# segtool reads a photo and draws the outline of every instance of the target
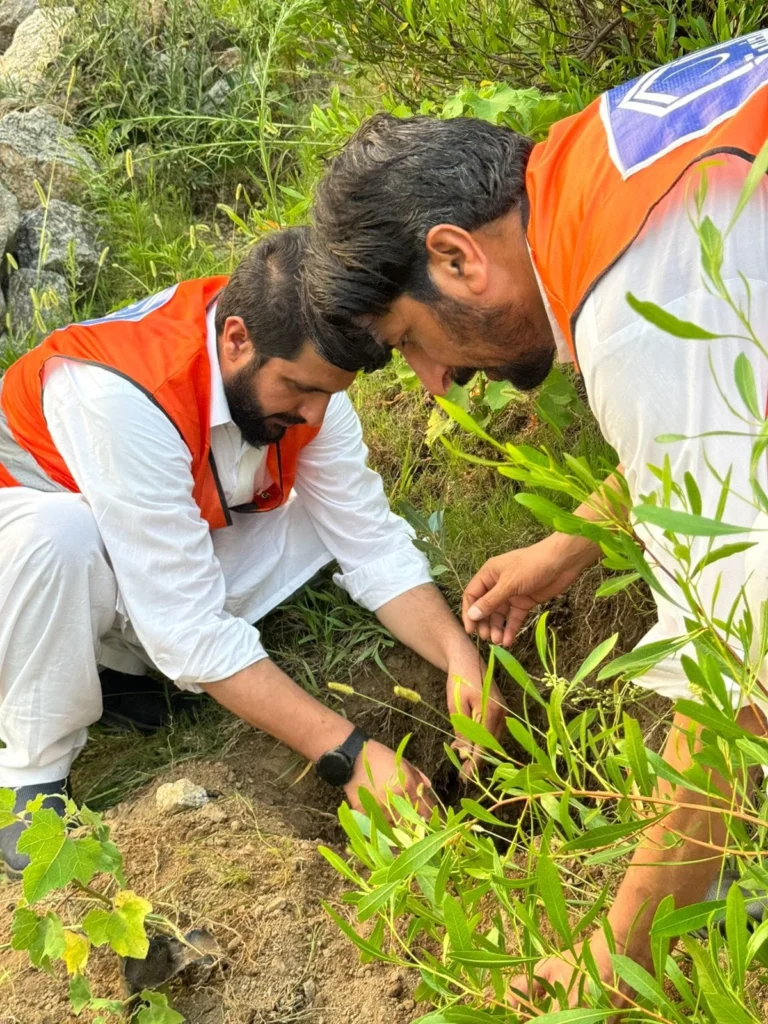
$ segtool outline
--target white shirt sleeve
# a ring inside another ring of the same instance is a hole
[[[211,534],[192,496],[191,455],[172,422],[138,388],[116,374],[102,368],[62,361],[52,368],[44,386],[44,412],[52,438],[93,513],[117,581],[120,603],[148,656],[158,669],[184,689],[200,690],[198,684],[219,681],[267,656],[255,628],[225,611],[225,581],[213,549]]]
[[[294,488],[306,506],[322,542],[339,563],[342,571],[333,578],[357,603],[374,612],[390,600],[421,584],[432,582],[427,559],[412,545],[413,532],[405,521],[391,511],[380,476],[366,465],[367,449],[363,442],[360,422],[347,395],[343,392],[331,398],[322,428],[315,439],[301,451]]]
[[[682,483],[687,471],[694,477],[701,493],[703,516],[715,517],[723,478],[731,470],[731,487],[723,517],[724,521],[754,530],[759,515],[750,490],[750,457],[760,424],[744,422],[736,413],[750,419],[735,385],[734,362],[742,352],[753,366],[760,405],[768,394],[768,361],[752,343],[737,336],[746,333],[732,310],[703,283],[698,239],[688,219],[688,208],[699,173],[694,171],[657,207],[641,235],[595,288],[577,319],[576,348],[591,406],[604,435],[617,452],[635,503],[661,489],[649,466],[661,467],[668,456],[674,481]],[[747,305],[747,292],[741,273],[749,280],[752,325],[764,339],[768,318],[768,187],[760,186],[725,243],[722,276],[735,299]],[[746,581],[758,582],[756,593],[768,598],[768,534],[724,537],[714,547],[741,539],[758,540],[759,547],[708,566],[698,580],[701,599],[707,609],[725,620]],[[749,165],[735,157],[708,168],[708,190],[705,211],[720,230],[727,228]],[[630,291],[642,300],[650,300],[676,316],[728,337],[712,341],[678,339],[656,328],[631,310],[625,299]],[[637,681],[673,699],[691,695],[678,657],[673,657]],[[672,602],[657,598],[659,621],[644,641],[672,638],[685,633],[684,614]],[[638,530],[653,559],[675,570],[662,530],[641,525]],[[708,538],[691,538],[693,564],[708,550]],[[676,586],[662,573],[660,578],[670,594],[685,603]],[[663,444],[656,439],[663,434],[685,435],[689,440]],[[768,486],[765,455],[758,467],[758,478],[764,489]],[[672,507],[683,507],[673,496]]]

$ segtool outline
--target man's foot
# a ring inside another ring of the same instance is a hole
[[[19,787],[12,787],[16,795],[14,811],[18,813],[24,811],[28,802],[41,794],[47,795],[41,807],[52,809],[63,818],[66,802],[61,798],[69,795],[69,780],[59,780],[48,783],[42,783]],[[29,859],[26,855],[17,853],[18,838],[28,826],[20,820],[0,830],[0,865],[11,878],[18,878],[29,863]]]
[[[145,733],[151,733],[167,725],[173,714],[178,715],[190,709],[193,705],[195,696],[173,689],[167,689],[165,685],[148,676],[131,675],[106,668],[100,672],[103,706],[103,711],[100,724],[123,729],[133,728]]]

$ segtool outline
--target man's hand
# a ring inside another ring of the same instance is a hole
[[[430,780],[419,770],[403,758],[397,765],[395,751],[370,739],[365,745],[355,764],[353,776],[344,789],[352,809],[363,811],[358,792],[360,788],[368,789],[386,812],[389,796],[394,795],[403,796],[410,800],[422,816],[428,816],[435,803]]]
[[[465,628],[469,634],[477,631],[482,640],[509,647],[531,608],[565,591],[600,554],[599,546],[581,537],[555,533],[539,543],[489,559],[469,583],[463,595],[462,616]]]
[[[529,985],[527,974],[515,976],[510,983],[508,993],[508,1002],[513,1009],[523,1012],[529,1009],[547,995],[543,982],[553,988],[560,984],[568,996],[567,1008],[575,1008],[581,1005],[579,995],[582,988],[587,990],[591,984],[591,978],[586,969],[578,965],[583,944],[575,946],[575,955],[565,951],[561,956],[542,959],[533,967],[533,983]],[[619,1008],[626,1004],[627,987],[615,977],[604,933],[600,930],[595,932],[589,942],[589,947],[598,969],[600,978],[614,1005]]]
[[[485,711],[483,715],[483,683],[484,665],[475,651],[474,660],[468,658],[466,664],[452,664],[449,670],[446,687],[447,702],[449,714],[459,713],[485,726],[495,737],[500,738],[504,731],[505,709],[501,693],[495,683],[491,682]],[[452,745],[463,761],[462,774],[468,778],[474,778],[483,756],[483,748],[470,742],[457,729],[456,738]]]

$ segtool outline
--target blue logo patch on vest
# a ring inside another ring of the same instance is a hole
[[[690,139],[704,134],[732,115],[760,88],[768,83],[768,30],[761,30],[716,46],[690,54],[605,93],[601,99],[601,115],[608,139],[610,155],[624,179]]]
[[[126,322],[135,322],[139,321],[169,302],[177,289],[177,285],[173,285],[160,292],[133,303],[101,318],[92,319],[81,322],[80,326],[88,326],[119,321]]]

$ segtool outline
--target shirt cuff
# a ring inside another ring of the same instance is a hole
[[[349,572],[333,574],[334,582],[348,593],[354,601],[371,612],[375,612],[385,604],[417,586],[434,582],[425,556],[414,547],[409,540],[408,547],[384,555]]]
[[[183,690],[194,693],[203,693],[202,685],[219,682],[269,656],[261,644],[259,631],[242,619],[229,617],[228,621],[220,622],[212,635],[199,637],[193,653],[187,659],[184,665],[174,666],[176,670],[172,675],[160,662],[157,667],[175,681],[176,686]]]

